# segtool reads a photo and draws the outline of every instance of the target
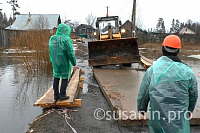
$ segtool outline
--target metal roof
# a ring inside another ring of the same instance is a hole
[[[95,30],[95,28],[93,26],[85,24],[82,24],[77,27],[77,28],[81,27],[81,26],[87,29],[90,29]]]
[[[19,15],[18,15],[16,19],[12,25],[6,28],[6,29],[13,30],[34,30],[39,29],[38,26],[39,25],[44,24],[43,27],[46,23],[45,29],[50,29],[57,28],[58,25],[60,21],[60,15],[58,14],[21,14]]]

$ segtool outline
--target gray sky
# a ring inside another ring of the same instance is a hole
[[[109,6],[109,16],[118,16],[122,19],[122,23],[129,19],[131,21],[131,16],[133,4],[133,0],[56,0],[18,0],[19,7],[22,7],[17,10],[22,14],[28,14],[29,12],[32,14],[60,14],[62,20],[69,19],[73,21],[76,20],[82,23],[86,23],[85,19],[88,15],[92,13],[96,17],[101,17],[106,15],[106,6]],[[200,15],[198,12],[200,5],[200,0],[137,0],[137,17],[143,24],[143,28],[147,29],[151,28],[155,29],[158,18],[163,18],[165,22],[166,29],[169,29],[171,26],[172,18],[177,19],[181,22],[185,22],[189,19],[195,22],[200,22]],[[1,5],[0,6],[3,10],[2,12],[6,13],[8,17],[12,15],[11,7],[6,1],[8,0],[0,0]]]

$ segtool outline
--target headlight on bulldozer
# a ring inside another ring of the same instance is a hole
[[[125,29],[121,29],[121,33],[125,33],[127,31]]]

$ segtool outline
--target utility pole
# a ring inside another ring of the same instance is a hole
[[[107,10],[106,18],[107,16],[108,18],[108,10],[109,6],[106,6]]]
[[[135,37],[136,31],[135,21],[136,19],[136,0],[133,0],[133,4],[132,17],[132,37]],[[133,32],[134,30],[134,34]]]

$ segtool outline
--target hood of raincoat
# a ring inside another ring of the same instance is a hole
[[[58,25],[58,28],[56,32],[56,35],[66,35],[70,36],[71,32],[71,27],[63,23],[62,23]]]

